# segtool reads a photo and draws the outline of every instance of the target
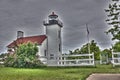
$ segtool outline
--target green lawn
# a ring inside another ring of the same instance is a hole
[[[68,67],[70,68],[48,68],[32,69],[24,69],[12,68],[0,67],[0,80],[85,80],[85,78],[89,75],[93,73],[120,73],[120,69],[119,67],[115,68],[111,68],[113,67],[110,65],[97,65],[99,66],[88,68],[82,67],[72,68]]]

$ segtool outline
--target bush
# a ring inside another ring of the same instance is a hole
[[[36,55],[37,55],[38,49],[37,45],[29,42],[29,43],[19,45],[16,50],[15,52],[17,53],[13,54],[10,54],[6,60],[5,62],[5,66],[9,67],[24,68],[34,68],[44,66],[44,64],[41,64],[43,63],[39,60],[38,59]]]
[[[4,64],[6,67],[10,67],[21,68],[36,68],[45,66],[40,60],[36,60],[32,62],[28,62],[23,60],[24,59],[17,59],[15,60],[14,58],[8,57],[5,62]]]

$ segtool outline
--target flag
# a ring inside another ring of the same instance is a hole
[[[89,30],[87,25],[86,23],[87,34],[89,35]]]
[[[90,55],[90,48],[89,37],[89,30],[87,24],[86,25],[87,34],[88,44],[88,52]],[[90,56],[89,57],[90,59]]]

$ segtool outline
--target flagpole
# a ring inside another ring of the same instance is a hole
[[[90,47],[89,36],[89,31],[87,23],[86,25],[87,30],[87,34],[88,46],[88,52],[90,55]]]

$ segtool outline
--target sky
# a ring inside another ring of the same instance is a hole
[[[106,13],[105,13],[104,9],[108,6],[109,0],[0,0],[0,53],[2,52],[6,52],[7,48],[6,47],[9,43],[16,39],[16,35],[17,31],[24,31],[24,35],[27,36],[41,35],[44,34],[44,30],[43,21],[47,18],[49,14],[53,11],[58,15],[60,19],[63,23],[62,34],[63,53],[68,53],[69,50],[73,50],[77,48],[79,48],[83,45],[88,42],[87,39],[86,23],[87,25],[88,23],[88,27],[90,34],[89,33],[90,40],[94,40],[97,42],[101,49],[108,48],[112,45],[110,44],[112,44],[110,35],[106,35],[104,32],[109,28],[105,21],[106,17]]]

